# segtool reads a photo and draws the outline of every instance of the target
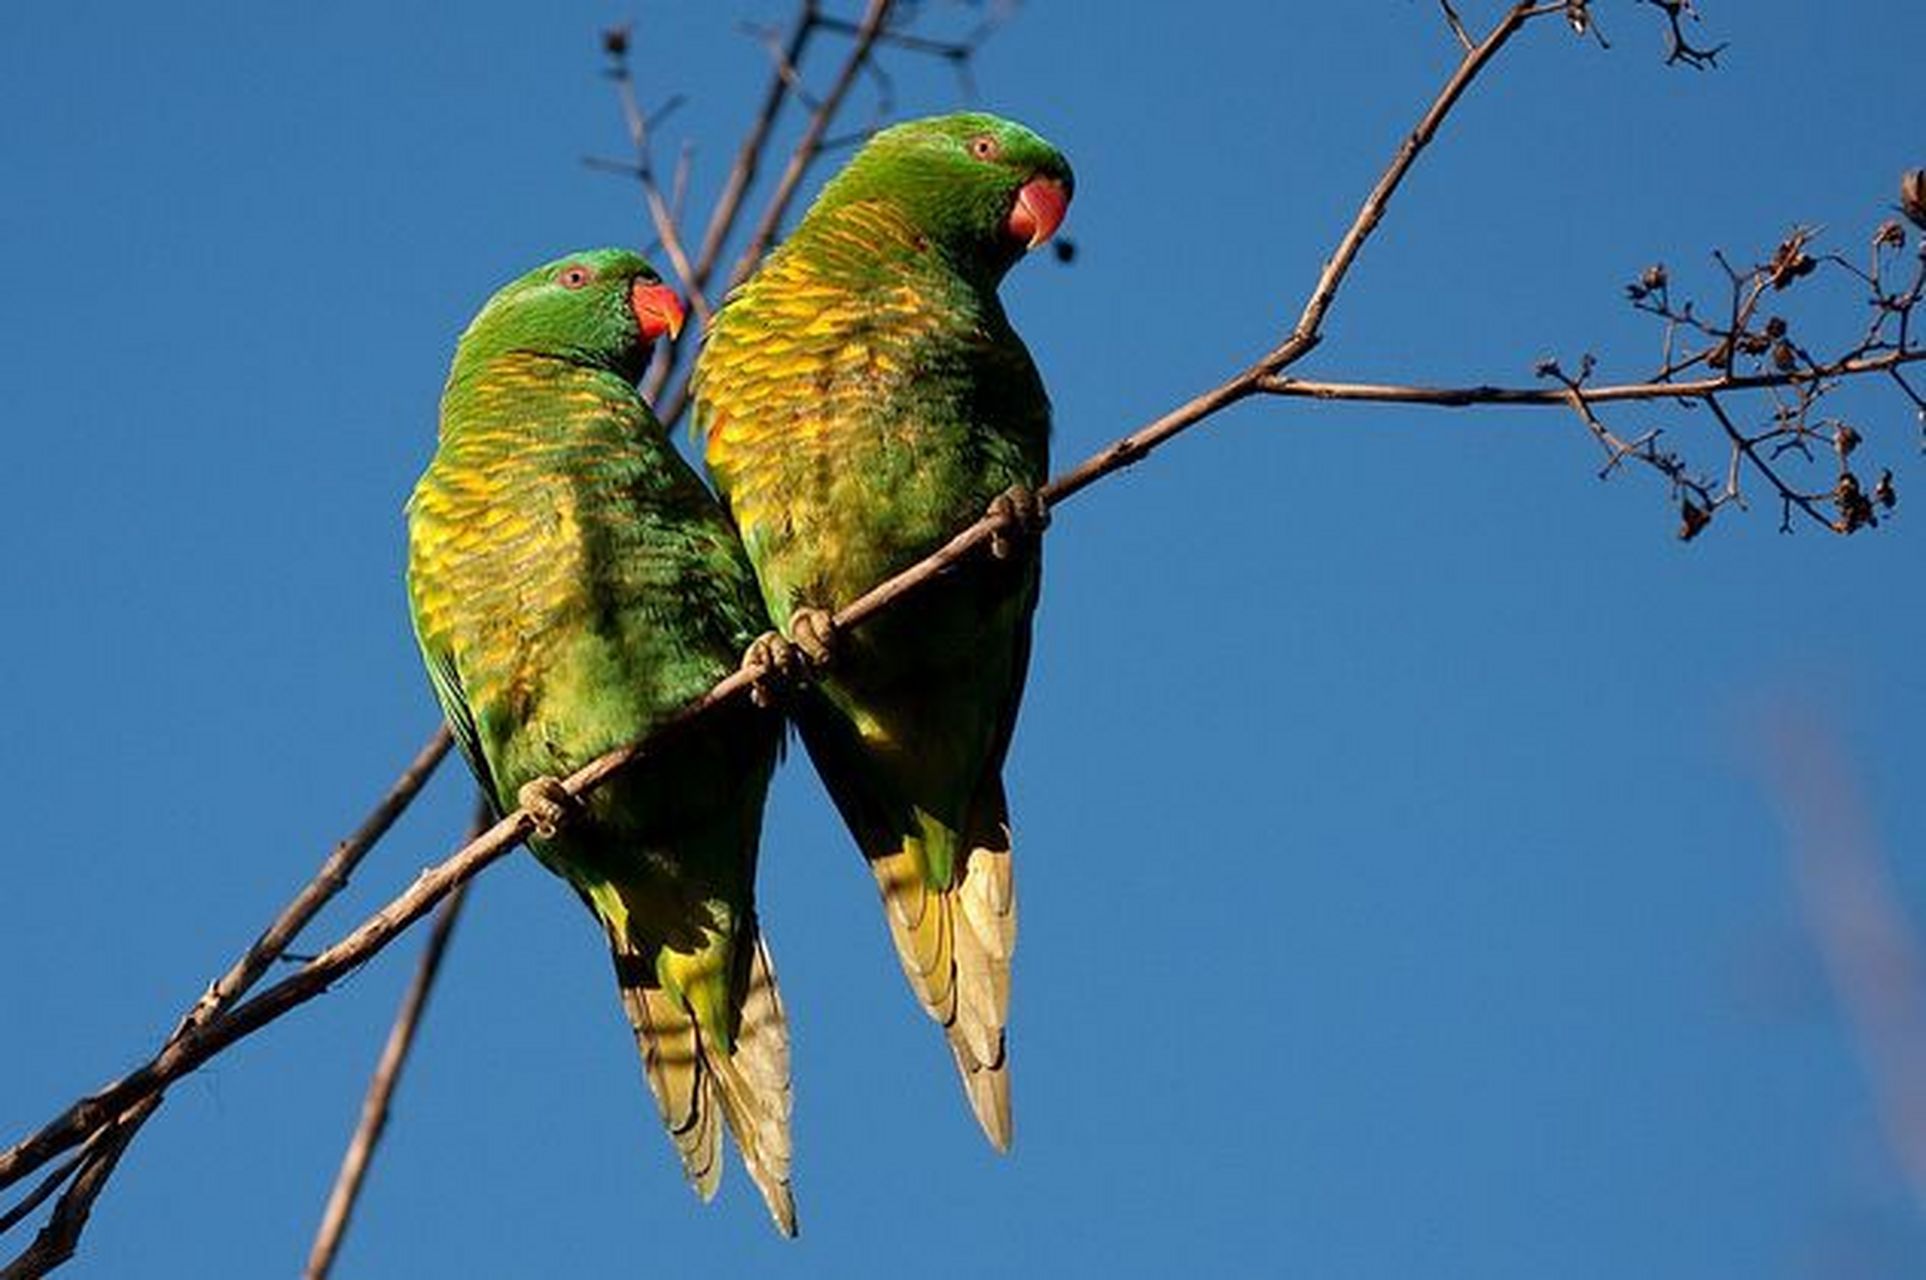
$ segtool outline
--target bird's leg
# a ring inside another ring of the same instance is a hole
[[[833,660],[836,643],[836,628],[832,612],[826,609],[813,607],[799,607],[792,612],[790,623],[792,642],[814,668],[826,668]]]
[[[534,823],[534,834],[543,839],[552,839],[561,828],[580,816],[583,810],[582,802],[567,790],[556,777],[544,775],[526,782],[517,792],[517,804],[530,815]]]
[[[814,669],[827,666],[831,659],[835,635],[834,619],[828,610],[803,606],[793,611],[790,621],[791,638],[772,630],[759,635],[745,651],[741,667],[752,671],[751,698],[758,707],[772,707],[780,694],[807,681]]]
[[[760,635],[746,649],[740,667],[752,672],[751,699],[757,707],[767,708],[773,706],[781,692],[803,680],[807,674],[807,662],[797,646],[772,629]]]
[[[1047,505],[1040,492],[1018,483],[993,499],[986,513],[990,517],[1003,522],[991,535],[991,552],[996,559],[1006,560],[1013,556],[1021,544],[1036,541],[1049,526],[1050,516]]]

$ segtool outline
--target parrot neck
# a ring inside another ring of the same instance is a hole
[[[792,253],[806,260],[817,278],[859,292],[890,289],[909,281],[933,303],[966,311],[1000,312],[995,290],[1015,260],[1015,255],[986,255],[950,238],[928,234],[910,213],[889,199],[871,198],[813,209],[789,240],[777,250],[779,256]]]
[[[608,443],[636,442],[641,428],[654,427],[655,436],[664,436],[630,382],[616,371],[538,352],[512,351],[477,360],[458,360],[452,369],[442,397],[440,437],[444,443],[504,443],[519,448],[544,442]]]

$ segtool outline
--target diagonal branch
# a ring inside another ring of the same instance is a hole
[[[375,1148],[385,1132],[393,1098],[469,887],[465,884],[442,900],[419,960],[367,1089],[357,1127],[345,1152],[304,1271],[304,1280],[327,1280],[362,1190]],[[466,837],[471,840],[489,825],[489,810],[485,798],[477,803],[477,812]]]
[[[67,1189],[60,1197],[49,1220],[26,1250],[0,1272],[0,1280],[36,1280],[73,1256],[93,1206],[142,1122],[158,1107],[162,1095],[155,1093],[142,1100],[116,1121],[97,1132],[79,1158],[71,1163],[78,1169]]]
[[[769,134],[793,85],[793,69],[799,65],[809,39],[821,21],[817,0],[804,0],[788,41],[773,53],[775,64],[760,107],[742,141],[733,164],[704,231],[693,274],[698,285],[706,285],[718,261],[764,158]]]
[[[1265,385],[1310,352],[1322,339],[1322,324],[1357,257],[1384,216],[1399,187],[1470,85],[1527,22],[1558,8],[1523,2],[1514,4],[1486,38],[1467,51],[1418,124],[1404,141],[1346,230],[1312,290],[1293,329],[1280,344],[1247,369],[1117,442],[1046,485],[1042,496],[1053,503],[1073,495],[1110,472],[1134,464],[1164,442],[1235,403],[1265,389]]]
[[[893,0],[869,0],[853,34],[850,50],[831,86],[816,105],[742,253],[738,257],[729,277],[730,288],[745,279],[773,242],[804,175],[821,150],[826,133],[867,61],[893,9]]]
[[[811,108],[809,119],[748,242],[719,294],[739,283],[766,253],[801,182],[824,151],[824,140],[858,77],[869,64],[894,8],[894,0],[870,0],[828,91],[821,99],[811,99],[802,88],[799,61],[813,34],[832,26],[815,0],[804,0],[786,45],[771,52],[775,62],[760,110],[752,120],[692,262],[688,258],[671,212],[658,208],[659,199],[648,198],[651,221],[697,306],[701,330],[706,332],[709,308],[708,287],[768,149],[770,133],[785,101],[792,96],[801,97]],[[666,344],[642,383],[642,391],[665,426],[673,426],[687,408],[689,387],[686,375],[671,385],[688,343]],[[651,185],[646,157],[642,162],[645,190]],[[633,138],[635,115],[624,103]]]
[[[317,872],[238,959],[185,1014],[167,1042],[167,1047],[179,1045],[253,987],[325,904],[346,886],[355,868],[416,797],[449,750],[452,738],[446,726],[438,727],[358,827],[333,850]],[[37,1258],[40,1270],[23,1270],[20,1275],[38,1275],[69,1257],[90,1210],[122,1152],[161,1101],[159,1092],[144,1095],[133,1108],[89,1108],[84,1099],[74,1107],[94,1141],[64,1170],[74,1178],[57,1205],[51,1221],[15,1267]],[[0,1188],[45,1162],[28,1141],[0,1155]],[[0,1219],[0,1232],[10,1229],[50,1193],[59,1180],[50,1178]],[[28,1162],[25,1170],[12,1172],[20,1161]],[[0,1280],[11,1280],[11,1267]]]
[[[1566,392],[1558,390],[1485,384],[1457,386],[1392,384],[1318,380],[1279,376],[1261,379],[1259,389],[1267,395],[1322,400],[1410,404],[1454,408],[1482,406],[1551,407],[1570,403]],[[1584,394],[1589,402],[1661,400],[1692,400],[1718,393],[1796,386],[1828,379],[1895,371],[1903,366],[1926,360],[1926,347],[1843,361],[1833,365],[1768,374],[1711,378],[1689,381],[1659,381],[1586,387]]]

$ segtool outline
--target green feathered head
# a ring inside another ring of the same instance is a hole
[[[824,190],[810,216],[814,218],[851,203],[882,199],[906,215],[916,228],[960,266],[978,268],[998,277],[1025,252],[1046,243],[1061,221],[1075,187],[1071,168],[1061,152],[1023,125],[984,113],[960,113],[905,122],[878,132]]]
[[[458,344],[454,368],[456,376],[497,356],[520,351],[613,370],[632,382],[639,377],[653,342],[664,334],[678,334],[685,314],[678,298],[643,257],[625,249],[605,248],[576,253],[541,266],[498,290],[471,323]]]

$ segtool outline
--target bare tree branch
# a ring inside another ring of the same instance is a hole
[[[361,1192],[376,1147],[385,1131],[393,1098],[469,887],[463,884],[441,901],[409,987],[406,991],[368,1087],[356,1129],[345,1152],[304,1271],[304,1280],[327,1280]],[[472,840],[489,826],[489,811],[485,799],[478,803],[477,813],[465,839]]]
[[[748,241],[729,275],[730,288],[746,278],[773,242],[804,175],[816,157],[827,131],[868,58],[890,15],[894,0],[869,0],[853,33],[850,50],[831,86],[814,109]]]
[[[0,1272],[0,1280],[36,1280],[72,1257],[95,1203],[139,1127],[158,1106],[162,1096],[156,1092],[141,1100],[119,1119],[98,1131],[74,1163],[77,1169],[65,1192],[61,1195],[48,1222],[25,1251]]]
[[[1551,10],[1528,3],[1515,3],[1484,40],[1469,49],[1410,135],[1405,139],[1328,260],[1290,335],[1253,365],[1120,440],[1049,483],[1042,495],[1053,504],[1078,492],[1106,474],[1135,463],[1164,442],[1227,407],[1253,395],[1319,344],[1323,321],[1349,271],[1407,175],[1471,83],[1528,21]]]
[[[1418,405],[1455,408],[1490,406],[1511,407],[1551,407],[1568,403],[1566,393],[1541,387],[1502,386],[1487,384],[1454,386],[1331,381],[1285,376],[1263,378],[1260,388],[1265,394],[1291,398]],[[1800,369],[1777,373],[1684,381],[1661,381],[1588,386],[1584,393],[1588,402],[1696,400],[1714,393],[1791,386],[1818,380],[1888,372],[1926,359],[1926,347],[1849,361],[1817,370]]]
[[[1675,301],[1670,276],[1663,266],[1652,266],[1626,290],[1634,308],[1664,322],[1659,369],[1643,382],[1593,386],[1594,360],[1586,355],[1576,376],[1568,375],[1557,360],[1540,361],[1538,375],[1560,383],[1558,390],[1490,386],[1441,387],[1333,382],[1277,376],[1260,379],[1260,391],[1277,396],[1448,406],[1567,404],[1607,452],[1606,476],[1626,461],[1641,463],[1665,477],[1680,508],[1680,537],[1695,538],[1724,505],[1746,506],[1743,478],[1754,474],[1770,484],[1781,504],[1781,530],[1789,531],[1796,515],[1839,535],[1872,528],[1897,499],[1889,468],[1868,486],[1854,466],[1865,433],[1841,417],[1821,415],[1828,396],[1846,380],[1884,374],[1926,420],[1926,405],[1905,379],[1903,367],[1926,358],[1926,350],[1911,343],[1911,320],[1926,293],[1926,236],[1914,244],[1899,221],[1887,220],[1874,232],[1868,268],[1862,270],[1836,253],[1814,254],[1815,232],[1796,227],[1764,262],[1740,271],[1720,252],[1713,255],[1727,283],[1723,318],[1705,319],[1690,300]],[[1795,336],[1795,324],[1781,314],[1766,314],[1766,299],[1787,299],[1802,280],[1827,270],[1848,275],[1864,289],[1868,320],[1858,339],[1821,358]],[[1657,401],[1706,412],[1727,445],[1723,482],[1694,470],[1680,453],[1660,443],[1666,428],[1649,426],[1627,439],[1608,426],[1598,411],[1605,403]],[[1822,464],[1820,456],[1831,459],[1832,473],[1801,486],[1793,476]],[[1726,405],[1751,395],[1753,427]],[[1911,271],[1895,281],[1894,269],[1909,249],[1914,259]]]
[[[804,0],[786,43],[771,50],[774,66],[761,104],[736,153],[735,160],[705,228],[694,272],[698,283],[706,284],[718,261],[766,153],[769,135],[791,88],[794,68],[799,65],[807,44],[820,20],[819,6],[815,0]]]
[[[1684,24],[1687,19],[1696,20],[1697,16],[1692,0],[1639,0],[1664,12],[1669,24],[1667,62],[1697,69],[1708,69],[1716,66],[1718,57],[1725,49],[1726,45],[1697,46],[1685,34]]]
[[[177,1045],[251,989],[320,909],[346,886],[355,868],[412,802],[447,753],[453,740],[445,725],[438,727],[372,810],[346,839],[337,845],[314,876],[283,909],[239,959],[209,988],[178,1024],[166,1044]],[[19,1271],[22,1276],[38,1275],[70,1257],[95,1199],[104,1188],[122,1152],[162,1100],[157,1091],[139,1099],[135,1106],[115,1114],[78,1104],[86,1130],[96,1136],[79,1156],[0,1218],[0,1234],[16,1225],[68,1174],[74,1178],[57,1205],[50,1224],[0,1278],[10,1280],[16,1267],[39,1266]],[[11,1172],[16,1162],[26,1158],[36,1168],[46,1157],[36,1157],[27,1143],[0,1154],[0,1189],[17,1181],[20,1174]]]
[[[855,26],[850,45],[827,92],[813,106],[808,121],[727,280],[723,293],[745,279],[773,244],[803,178],[823,153],[828,130],[839,114],[851,88],[868,65],[891,14],[894,0],[869,0],[861,19]],[[662,375],[643,389],[664,426],[673,426],[687,409],[690,392],[687,374],[670,385],[671,363],[657,365]],[[816,25],[827,26],[827,21],[818,15]]]

